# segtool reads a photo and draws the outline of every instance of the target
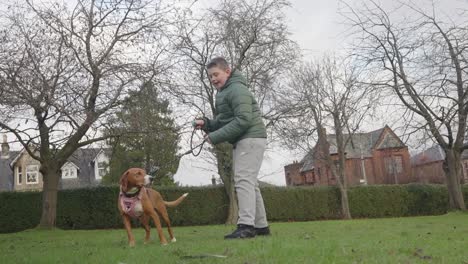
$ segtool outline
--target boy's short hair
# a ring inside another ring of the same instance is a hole
[[[217,67],[223,70],[226,70],[230,68],[228,63],[227,62],[225,58],[221,57],[216,57],[212,59],[211,59],[209,63],[207,65],[207,69],[214,68],[212,67]]]

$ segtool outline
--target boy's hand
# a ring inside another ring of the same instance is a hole
[[[202,119],[194,119],[196,120],[192,121],[192,125],[196,128],[194,129],[202,129],[205,124],[205,121]]]
[[[212,144],[211,139],[210,141],[209,135],[207,132],[204,136],[205,141],[211,144]]]

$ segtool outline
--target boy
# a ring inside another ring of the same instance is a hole
[[[208,76],[213,86],[217,89],[216,100],[216,114],[214,119],[203,118],[195,120],[195,127],[207,131],[206,140],[215,145],[226,141],[233,144],[234,183],[238,199],[239,211],[237,228],[232,234],[226,235],[224,239],[250,238],[260,235],[270,235],[262,196],[258,184],[257,176],[261,166],[266,145],[266,129],[263,123],[260,110],[255,99],[247,87],[246,79],[237,71],[232,71],[224,58],[218,57],[211,60],[207,66]]]

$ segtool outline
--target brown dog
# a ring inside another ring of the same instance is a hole
[[[131,230],[131,226],[130,217],[138,218],[144,227],[146,233],[145,238],[145,244],[149,242],[150,234],[150,230],[149,219],[152,218],[156,226],[161,244],[166,245],[167,241],[163,233],[158,213],[159,213],[166,223],[172,243],[176,241],[172,231],[169,217],[167,213],[166,206],[170,207],[174,207],[181,203],[189,193],[184,194],[176,200],[171,202],[164,201],[160,193],[150,188],[143,187],[148,183],[151,176],[147,175],[146,174],[145,170],[138,168],[130,168],[120,177],[120,192],[118,202],[119,211],[123,218],[123,222],[127,232],[129,244],[132,248],[135,244],[135,240]]]

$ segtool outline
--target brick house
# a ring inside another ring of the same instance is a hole
[[[366,133],[357,133],[352,135],[346,147],[345,173],[349,186],[364,184],[402,184],[410,182],[411,170],[408,148],[392,130],[387,125],[386,127]],[[337,184],[336,180],[322,158],[318,158],[325,152],[320,149],[320,141],[324,139],[319,139],[315,147],[308,153],[304,157],[298,165],[292,164],[285,166],[285,175],[287,185],[306,185],[329,186]],[[338,159],[335,135],[326,135],[326,139],[329,150],[327,150],[333,161]],[[345,135],[346,139],[350,135]]]
[[[65,164],[61,167],[61,178],[59,182],[59,189],[66,189],[95,186],[100,184],[102,177],[107,174],[110,154],[108,149],[92,148],[82,148],[75,151]],[[39,171],[40,163],[29,155],[27,151],[10,151],[5,136],[3,137],[2,150],[0,161],[0,191],[42,191],[43,183],[42,175]]]
[[[445,173],[443,169],[443,165],[445,158],[445,153],[443,149],[438,145],[434,145],[434,146],[419,153],[411,157],[412,176],[416,182],[441,184],[445,183]],[[468,183],[468,151],[464,151],[461,157],[462,161],[463,173],[462,183]]]
[[[303,165],[301,162],[295,161],[293,163],[289,164],[284,167],[286,179],[286,182],[287,186],[305,185],[303,184],[305,180],[303,175],[301,175],[300,171]]]

